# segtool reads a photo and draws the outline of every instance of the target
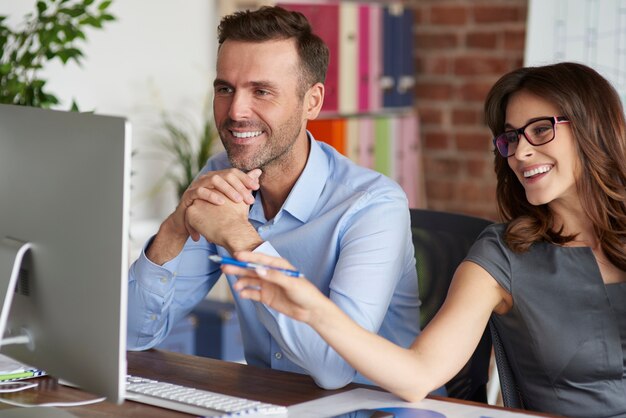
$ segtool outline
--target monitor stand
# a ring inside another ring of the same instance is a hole
[[[2,340],[6,326],[17,282],[22,266],[22,262],[26,254],[32,247],[31,243],[20,241],[6,236],[0,243],[0,344],[0,348],[2,345]]]
[[[0,418],[29,418],[33,417],[42,418],[77,418],[77,416],[69,412],[62,409],[51,407],[20,407],[16,408],[12,408],[4,410],[0,410]]]
[[[31,243],[24,242],[10,238],[4,238],[0,243],[0,346],[4,343],[10,343],[11,338],[7,339],[2,338],[5,330],[18,278],[21,270],[24,257],[32,247]],[[76,418],[76,416],[64,410],[52,407],[35,406],[33,407],[21,407],[6,409],[0,409],[0,418],[29,418],[35,416],[39,418]],[[17,343],[24,343],[20,341]]]

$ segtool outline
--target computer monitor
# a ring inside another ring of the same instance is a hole
[[[9,311],[2,314],[6,326],[0,332],[3,336],[2,352],[17,360],[45,370],[50,374],[118,404],[124,400],[126,367],[126,325],[130,160],[130,125],[124,118],[0,104],[0,306],[12,299]],[[14,336],[29,335],[29,343],[7,344]],[[14,290],[10,282],[13,270],[21,271]]]

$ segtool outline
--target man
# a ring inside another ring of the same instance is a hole
[[[286,258],[359,324],[407,348],[419,331],[417,283],[406,196],[396,183],[377,173],[355,165],[328,145],[315,141],[306,131],[307,120],[317,118],[324,98],[324,80],[328,63],[328,48],[312,31],[303,15],[275,7],[264,7],[257,11],[239,12],[224,18],[220,24],[214,103],[214,118],[226,152],[211,158],[196,180],[184,194],[178,207],[165,221],[130,270],[128,338],[129,349],[145,349],[160,343],[175,323],[203,299],[220,276],[221,269],[207,258],[211,254],[230,256],[243,249]],[[233,291],[248,364],[310,374],[321,388],[339,388],[352,381],[366,382],[311,329],[259,303],[243,300]],[[227,277],[231,289],[237,277]]]

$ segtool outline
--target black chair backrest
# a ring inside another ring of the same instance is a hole
[[[443,304],[452,278],[456,269],[467,254],[471,246],[482,230],[493,222],[488,220],[466,215],[419,209],[411,209],[411,224],[418,276],[421,303],[420,326],[424,328]],[[487,403],[486,384],[489,378],[489,362],[491,354],[491,337],[488,329],[486,329],[476,350],[468,362],[460,372],[445,385],[450,397]]]
[[[495,324],[492,318],[490,319],[489,324],[498,374],[501,389],[502,399],[505,406],[510,408],[525,409],[522,394],[517,385],[505,351]]]

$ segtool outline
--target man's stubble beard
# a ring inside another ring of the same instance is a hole
[[[268,168],[277,169],[288,168],[291,163],[290,156],[297,139],[303,128],[298,113],[294,113],[292,117],[281,126],[278,131],[270,136],[267,134],[268,130],[264,127],[265,135],[268,135],[267,141],[250,156],[242,156],[238,149],[246,150],[246,146],[240,146],[221,139],[224,146],[230,163],[233,167],[246,172],[259,167],[264,173]],[[223,132],[227,129],[221,128],[219,137],[223,138]]]

